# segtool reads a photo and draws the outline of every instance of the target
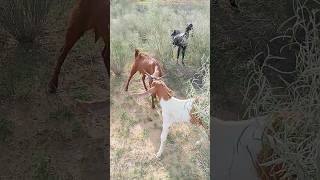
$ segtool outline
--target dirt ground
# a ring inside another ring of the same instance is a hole
[[[240,7],[240,11],[233,11],[226,1],[219,1],[218,4],[211,6],[211,40],[212,44],[211,59],[213,60],[212,67],[212,88],[213,100],[212,98],[214,116],[223,120],[241,120],[246,119],[245,112],[247,108],[247,102],[243,101],[246,88],[246,78],[249,71],[248,61],[260,52],[266,52],[268,44],[274,56],[283,44],[275,43],[270,43],[269,40],[278,35],[278,28],[283,21],[289,17],[291,7],[289,2],[270,1],[262,0],[255,1],[249,0],[238,1]],[[283,70],[289,70],[294,62],[283,61],[273,66]],[[279,81],[276,72],[272,71],[271,74],[276,77],[270,77]],[[282,56],[287,57],[293,53],[283,52]]]
[[[1,73],[0,88],[0,116],[1,122],[10,122],[9,131],[1,131],[1,136],[7,136],[6,141],[0,143],[0,180],[15,180],[28,179],[41,180],[48,179],[52,180],[87,179],[106,180],[108,169],[107,163],[108,151],[107,140],[109,133],[107,129],[108,109],[107,101],[109,96],[108,77],[100,55],[103,47],[102,42],[94,43],[94,34],[90,31],[79,41],[70,53],[62,69],[58,92],[54,94],[47,94],[47,85],[64,38],[66,19],[68,12],[56,19],[56,15],[50,20],[46,33],[39,40],[39,44],[27,44],[22,47],[5,35],[7,41],[3,43],[0,49],[0,69]]]

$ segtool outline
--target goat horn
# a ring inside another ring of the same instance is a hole
[[[159,78],[163,78],[167,76],[166,74],[162,76]]]

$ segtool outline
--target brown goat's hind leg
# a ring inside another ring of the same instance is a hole
[[[68,28],[65,40],[65,43],[62,49],[62,51],[57,61],[55,69],[51,79],[48,85],[48,91],[51,93],[55,93],[57,88],[58,88],[58,80],[60,71],[63,64],[65,60],[67,55],[71,49],[80,37],[82,36],[83,32],[79,32],[79,31],[80,30]]]
[[[129,91],[128,90],[129,83],[132,77],[137,71],[135,67],[136,66],[133,66],[130,73],[129,77],[127,81],[126,88],[125,86],[125,91]]]
[[[143,84],[146,91],[148,90],[145,83],[145,76],[146,78],[145,74],[143,74],[142,79]]]
[[[155,97],[154,95],[151,96],[152,104],[152,109],[155,109],[155,105],[154,101]]]

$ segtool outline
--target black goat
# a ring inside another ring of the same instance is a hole
[[[178,64],[179,55],[181,50],[182,56],[182,64],[185,65],[183,59],[184,61],[185,52],[188,45],[188,41],[187,41],[189,36],[189,32],[193,29],[193,25],[191,23],[189,24],[188,24],[184,33],[183,33],[179,30],[174,30],[172,34],[171,35],[173,42],[171,43],[175,46],[173,47],[178,46],[177,57],[177,62]]]

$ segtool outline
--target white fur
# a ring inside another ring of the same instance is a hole
[[[172,123],[189,122],[190,122],[191,118],[189,113],[192,108],[192,105],[194,100],[193,98],[184,100],[176,99],[178,98],[171,97],[170,99],[166,100],[161,99],[160,102],[161,110],[162,108],[163,128],[161,134],[161,142],[159,150],[157,153],[156,157],[160,157],[163,151],[165,141],[166,141],[169,129]]]

